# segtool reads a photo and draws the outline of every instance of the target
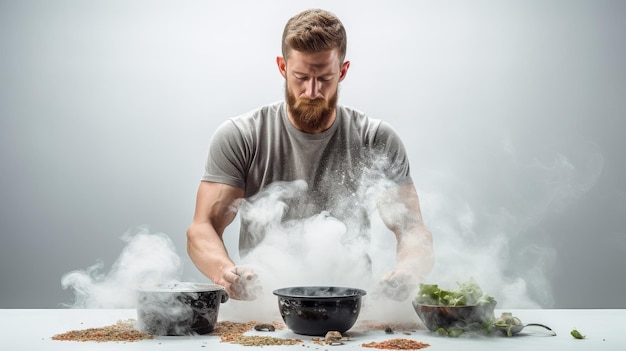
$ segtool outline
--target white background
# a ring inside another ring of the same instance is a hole
[[[421,197],[425,221],[434,234],[438,259],[432,282],[474,275],[497,296],[499,286],[523,288],[524,296],[542,307],[624,308],[626,292],[626,196],[624,147],[626,99],[626,2],[601,0],[467,1],[183,1],[0,0],[0,237],[0,308],[55,308],[71,301],[72,293],[61,289],[61,276],[68,271],[87,268],[99,260],[109,267],[125,247],[119,236],[142,225],[170,236],[185,264],[185,279],[202,279],[186,255],[185,231],[193,215],[195,196],[208,143],[215,127],[225,119],[283,98],[283,81],[275,66],[283,25],[295,13],[310,7],[324,7],[340,17],[348,30],[350,70],[341,87],[340,102],[390,122],[403,138],[410,156],[412,174]],[[225,232],[230,250],[236,248],[237,224]]]

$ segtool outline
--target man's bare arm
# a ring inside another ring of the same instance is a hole
[[[383,223],[395,234],[397,241],[397,265],[394,271],[388,273],[383,280],[392,287],[407,284],[410,286],[401,288],[411,290],[419,283],[423,281],[433,268],[434,260],[433,240],[432,235],[423,222],[418,196],[413,184],[400,187],[390,189],[379,198],[378,209]],[[398,299],[403,299],[405,293],[400,291]]]
[[[225,184],[202,181],[198,189],[194,219],[187,231],[187,250],[190,257],[199,270],[216,284],[224,286],[231,297],[235,299],[250,299],[254,297],[248,295],[244,288],[245,283],[241,280],[253,279],[252,272],[247,272],[236,266],[230,257],[224,244],[223,237],[224,230],[236,217],[239,202],[244,193],[242,189]]]

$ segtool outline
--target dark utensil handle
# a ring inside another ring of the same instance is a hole
[[[223,303],[227,302],[229,300],[229,296],[227,292],[225,291],[224,290],[221,296],[221,301],[219,302]]]
[[[529,323],[525,325],[525,327],[534,326],[536,326],[544,328],[551,331],[553,330],[549,327],[545,325],[537,323]]]

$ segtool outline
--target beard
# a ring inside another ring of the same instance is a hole
[[[288,110],[293,119],[294,123],[297,128],[306,132],[317,132],[326,126],[332,117],[335,111],[338,98],[338,90],[333,94],[329,100],[321,98],[312,99],[304,98],[297,98],[289,90],[286,85],[285,92]]]

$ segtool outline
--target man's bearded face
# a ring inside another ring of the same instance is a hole
[[[306,131],[318,131],[324,127],[332,117],[336,107],[338,96],[337,89],[329,100],[322,98],[317,98],[312,100],[307,98],[296,98],[294,94],[289,90],[288,84],[286,84],[285,91],[287,101],[287,105],[291,116],[293,118],[297,128]]]

